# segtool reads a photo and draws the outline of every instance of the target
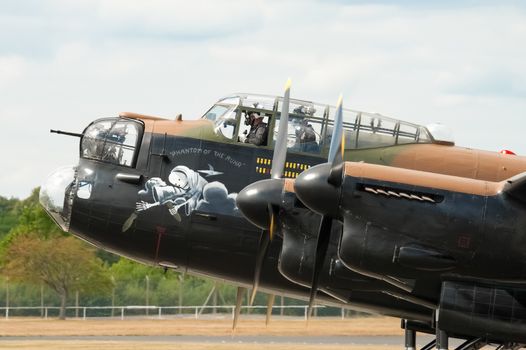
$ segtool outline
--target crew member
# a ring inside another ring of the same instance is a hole
[[[259,146],[266,145],[268,133],[267,124],[263,122],[263,118],[256,112],[250,113],[248,118],[246,118],[245,123],[246,125],[250,125],[250,130],[245,140],[245,143],[250,143]]]
[[[319,147],[316,141],[316,134],[314,129],[311,124],[310,125],[306,119],[299,120],[293,119],[293,124],[295,129],[296,141],[294,148],[297,150],[304,152],[319,153]]]

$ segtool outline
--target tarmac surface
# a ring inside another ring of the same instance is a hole
[[[6,336],[0,337],[0,344],[4,341],[101,341],[135,342],[136,343],[145,342],[150,343],[154,342],[193,343],[224,344],[305,344],[340,345],[398,345],[402,348],[404,344],[404,338],[399,336],[270,336],[266,335],[258,336],[195,336],[191,335],[171,336],[162,336],[157,336]],[[431,341],[434,337],[427,335],[420,335],[417,339],[417,343],[419,347],[424,345]]]

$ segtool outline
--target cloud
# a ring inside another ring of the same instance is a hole
[[[514,2],[472,4],[468,1],[444,6],[420,5],[416,2],[364,1],[191,1],[52,1],[3,1],[0,5],[0,118],[5,124],[0,144],[4,166],[18,175],[0,180],[0,195],[27,195],[32,187],[42,182],[42,174],[76,159],[79,140],[49,134],[50,127],[79,132],[92,120],[126,110],[171,117],[182,111],[185,119],[198,118],[217,98],[235,91],[281,94],[284,81],[291,76],[293,97],[334,104],[341,92],[347,107],[385,114],[423,124],[439,121],[452,126],[460,145],[497,150],[504,144],[520,153],[526,153],[519,126],[523,123],[526,49],[526,14],[524,5]],[[20,159],[30,159],[36,171],[29,170]]]
[[[526,98],[526,75],[523,70],[519,72],[515,71],[511,72],[507,67],[503,67],[499,70],[475,71],[471,70],[462,77],[461,83],[451,81],[453,77],[450,77],[450,85],[448,90],[451,94],[458,95],[463,95],[489,97],[514,98]]]
[[[22,78],[27,69],[27,63],[24,58],[16,55],[10,55],[6,56],[0,56],[0,86],[6,86],[12,81]]]

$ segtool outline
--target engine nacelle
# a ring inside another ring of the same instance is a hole
[[[312,283],[313,267],[315,258],[317,238],[321,217],[308,209],[296,207],[280,214],[280,231],[283,237],[283,242],[279,260],[279,271],[288,279],[309,289]],[[348,300],[351,291],[379,291],[385,288],[385,284],[354,272],[348,269],[337,256],[338,245],[343,227],[340,222],[334,221],[332,225],[331,238],[324,265],[322,268],[319,280],[319,289],[341,300]]]
[[[339,255],[345,265],[354,270],[376,278],[387,276],[410,279],[418,277],[423,271],[430,272],[441,272],[450,270],[456,267],[455,259],[444,253],[434,248],[428,247],[407,236],[392,231],[369,222],[365,222],[348,214],[344,218],[344,229],[340,244]]]

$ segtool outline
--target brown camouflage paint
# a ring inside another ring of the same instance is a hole
[[[394,183],[437,189],[454,192],[485,196],[493,196],[498,194],[504,186],[506,182],[492,182],[463,177],[439,174],[435,173],[373,164],[350,162],[345,162],[345,175],[363,179],[369,179]]]
[[[420,144],[398,145],[367,149],[360,149],[346,150],[345,161],[364,162],[439,174],[493,182],[499,182],[526,171],[526,157],[510,155],[455,146],[438,144]],[[145,124],[146,130],[154,133],[181,136],[219,142],[237,144],[235,140],[227,139],[214,134],[214,122],[204,119],[186,121],[180,120],[170,120],[158,117],[126,112],[120,116],[142,120]],[[324,158],[327,156],[321,153],[320,158]]]

